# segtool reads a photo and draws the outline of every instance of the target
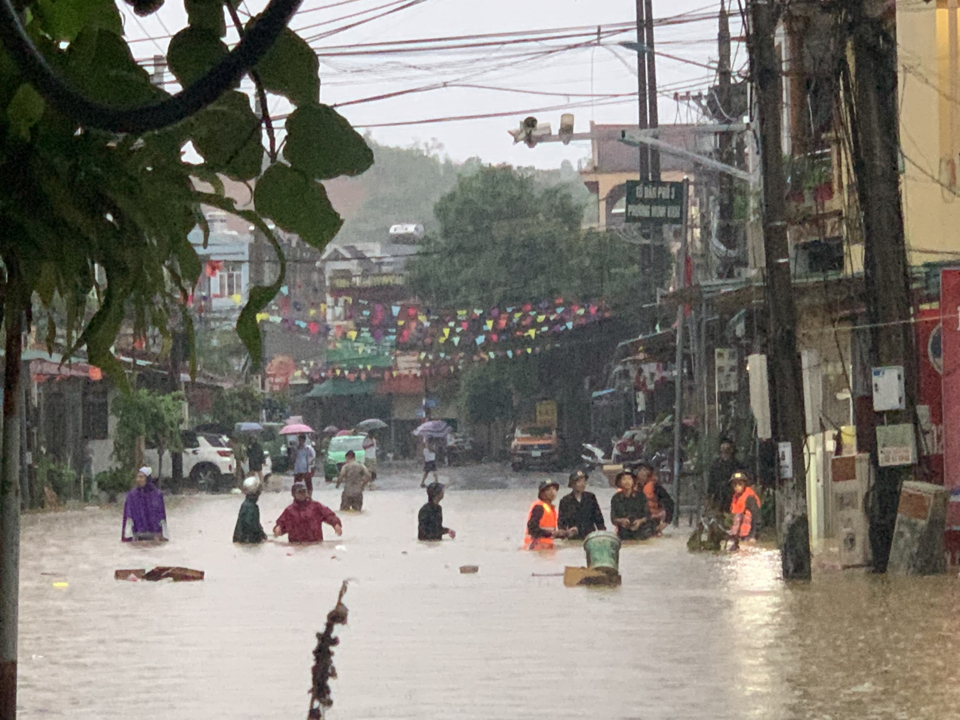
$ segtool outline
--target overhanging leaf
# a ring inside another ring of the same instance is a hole
[[[33,87],[25,83],[18,89],[7,108],[7,118],[12,132],[15,136],[24,141],[30,141],[30,131],[40,120],[44,112],[45,104],[43,100]]]
[[[366,171],[374,162],[373,153],[361,135],[341,116],[329,106],[318,104],[299,107],[286,121],[287,138],[283,154],[291,166],[316,179],[329,179],[343,175],[354,176]]]
[[[223,0],[185,0],[184,4],[187,12],[189,25],[196,28],[205,28],[214,32],[219,37],[223,37],[226,33]]]
[[[297,170],[281,164],[270,165],[256,184],[254,199],[257,212],[274,220],[279,227],[297,234],[307,243],[318,249],[324,248],[337,233],[343,222],[330,203],[324,187]]]
[[[191,26],[179,31],[170,42],[167,58],[171,70],[181,85],[186,86],[202,76],[228,54],[228,48],[216,33],[208,28]]]
[[[72,42],[85,27],[101,29],[120,35],[123,31],[121,17],[114,0],[85,0],[81,2],[66,2],[62,0],[40,0],[37,4],[37,13],[47,34],[55,41]]]
[[[266,90],[286,97],[297,106],[317,103],[319,99],[320,84],[319,73],[319,62],[315,52],[307,43],[294,32],[287,28],[277,39],[272,47],[258,64],[256,68]]]
[[[249,180],[259,175],[262,168],[263,149],[259,118],[252,112],[249,99],[244,93],[233,91],[226,94],[199,114],[193,119],[191,136],[195,147],[211,170],[223,173],[237,180]]]
[[[263,348],[262,338],[256,317],[274,298],[285,281],[286,275],[286,258],[274,234],[257,212],[236,209],[231,200],[207,193],[200,193],[204,203],[233,214],[251,223],[273,247],[279,264],[279,271],[274,283],[268,286],[255,286],[250,289],[247,302],[241,312],[236,325],[238,335],[248,351],[253,369],[259,369],[262,360]]]

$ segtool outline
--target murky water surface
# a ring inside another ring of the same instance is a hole
[[[312,647],[343,578],[354,580],[346,599],[351,615],[338,652],[332,718],[622,718],[710,720],[960,718],[960,584],[956,577],[894,579],[821,572],[810,586],[784,587],[775,554],[753,548],[732,556],[690,555],[685,548],[686,531],[621,552],[622,588],[610,589],[565,588],[556,573],[585,561],[579,545],[543,553],[520,552],[524,519],[538,477],[506,482],[500,469],[472,469],[446,492],[445,521],[459,532],[457,539],[430,546],[416,542],[416,512],[424,500],[415,471],[385,479],[367,498],[363,514],[344,516],[344,536],[319,546],[295,548],[281,543],[243,549],[229,542],[241,498],[236,496],[177,498],[167,503],[173,542],[153,549],[130,548],[119,543],[121,508],[26,516],[23,525],[19,702],[23,718],[292,720],[306,717]],[[202,583],[135,583],[114,581],[114,569],[181,564],[207,571]],[[290,499],[287,492],[261,497],[262,516],[268,529]],[[338,493],[321,486],[316,498],[338,508]],[[480,565],[477,575],[460,575],[463,564]],[[611,490],[594,488],[606,510]]]

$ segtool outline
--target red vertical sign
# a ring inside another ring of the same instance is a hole
[[[924,442],[924,479],[930,483],[944,485],[943,458],[942,380],[943,365],[942,360],[942,339],[941,312],[938,305],[936,308],[920,308],[917,313],[916,333],[917,339],[919,378],[919,390],[917,402]]]
[[[942,362],[943,366],[942,389],[942,405],[944,460],[944,485],[952,489],[950,507],[948,511],[948,527],[955,528],[960,527],[960,464],[960,269],[948,269],[941,272],[941,297],[940,306],[942,329]]]

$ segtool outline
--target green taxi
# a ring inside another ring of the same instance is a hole
[[[336,479],[342,466],[346,461],[346,453],[351,450],[355,451],[357,463],[364,463],[365,453],[363,445],[366,436],[360,435],[338,436],[331,439],[324,461],[324,473],[326,481]]]

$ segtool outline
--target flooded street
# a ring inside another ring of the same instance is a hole
[[[344,535],[317,546],[295,548],[278,542],[245,549],[229,542],[241,499],[238,495],[173,498],[167,502],[172,542],[157,548],[132,548],[119,543],[121,507],[27,516],[23,523],[19,704],[22,718],[291,720],[306,717],[312,649],[342,580],[349,578],[350,624],[342,630],[330,718],[666,718],[712,720],[946,718],[960,714],[960,584],[955,576],[913,579],[874,578],[858,573],[822,572],[810,586],[784,587],[776,553],[752,548],[735,555],[688,554],[685,524],[670,537],[621,550],[622,588],[611,589],[564,588],[561,576],[539,577],[585,561],[579,544],[544,553],[520,552],[524,520],[540,476],[507,477],[496,465],[440,474],[449,485],[444,503],[445,524],[457,530],[457,539],[430,546],[416,542],[416,512],[425,499],[416,469],[382,478],[377,491],[368,491],[363,514],[343,514]],[[206,570],[206,581],[195,583],[116,582],[114,569],[180,565]],[[268,532],[291,496],[267,492],[259,502]],[[321,481],[315,498],[338,509],[340,494]],[[593,486],[607,515],[611,489]],[[477,575],[460,575],[463,564],[479,565]]]

